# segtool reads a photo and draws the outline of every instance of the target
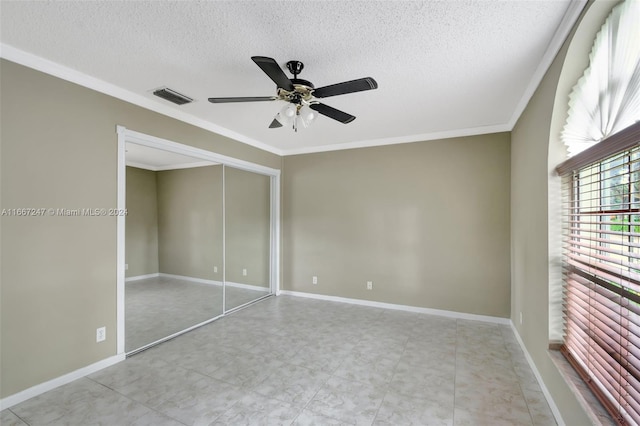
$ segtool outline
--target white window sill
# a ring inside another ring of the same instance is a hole
[[[593,425],[604,426],[615,426],[616,422],[612,418],[604,407],[593,394],[589,388],[559,350],[550,350],[549,353],[552,360],[556,367],[575,395],[578,401],[589,417]]]

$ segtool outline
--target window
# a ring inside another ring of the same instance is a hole
[[[640,30],[640,0],[627,0],[614,7],[596,37],[591,51],[589,65],[571,93],[567,121],[561,136],[571,158],[556,168],[563,181],[563,311],[564,327],[562,351],[603,404],[620,424],[640,424]]]
[[[562,350],[565,355],[620,424],[640,424],[640,122],[562,164],[557,170],[563,175],[564,221],[564,305],[565,335]]]
[[[640,0],[627,0],[613,8],[597,35],[590,54],[590,63],[570,94],[568,117],[561,136],[570,157],[594,145],[640,120],[640,30]]]

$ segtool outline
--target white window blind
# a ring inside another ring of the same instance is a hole
[[[570,94],[568,118],[561,137],[571,157],[640,120],[640,0],[626,0],[614,8],[597,35],[589,57],[589,65]]]
[[[563,352],[620,424],[640,424],[640,146],[640,125],[634,125],[619,135],[601,143],[599,149],[602,156],[594,161],[594,147],[557,168],[563,175],[564,229],[564,309],[565,330]],[[622,142],[624,147],[621,151],[607,153],[605,148],[616,149]]]

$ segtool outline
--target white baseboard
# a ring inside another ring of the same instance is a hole
[[[165,278],[170,278],[182,280],[202,284],[210,285],[223,286],[221,281],[192,277],[165,273],[160,273],[159,276]]]
[[[514,334],[519,344],[525,355],[525,357],[539,384],[546,399],[558,425],[559,426],[565,426],[565,423],[558,408],[549,391],[545,385],[541,375],[536,366],[514,324],[513,321],[509,321]]]
[[[310,293],[284,290],[280,290],[277,295],[287,295],[337,302],[388,309],[427,314],[459,319],[487,322],[505,325],[511,324],[511,319],[505,318],[463,313],[452,311],[434,309],[372,301],[360,299],[347,298]]]
[[[4,410],[22,402],[46,392],[103,369],[122,361],[125,359],[125,354],[120,354],[105,359],[56,378],[34,386],[0,400],[0,410]]]
[[[135,281],[152,278],[156,278],[160,276],[160,274],[158,273],[154,273],[150,274],[142,275],[130,277],[125,278],[125,282]]]
[[[258,291],[264,292],[268,292],[270,291],[269,287],[264,287],[253,285],[244,284],[231,282],[227,281],[225,284],[230,287],[240,288],[242,289]]]
[[[211,285],[222,286],[223,282],[221,281],[212,280],[178,275],[171,274],[161,273],[158,276],[163,277],[178,279],[197,283]],[[252,285],[237,283],[226,281],[225,284],[226,286],[264,292],[269,290],[269,287],[264,287]]]

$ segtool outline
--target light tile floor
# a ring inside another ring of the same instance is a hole
[[[222,286],[203,284],[176,278],[164,276],[127,282],[125,286],[125,351],[130,352],[161,339],[222,314],[223,308],[223,291]],[[268,294],[268,289],[260,290],[253,290],[227,286],[225,291],[226,309],[228,310],[252,301]]]
[[[127,359],[123,362],[2,411],[1,425],[296,425],[556,425],[555,421],[538,384],[509,326],[439,317],[315,300],[279,296],[270,298]]]

